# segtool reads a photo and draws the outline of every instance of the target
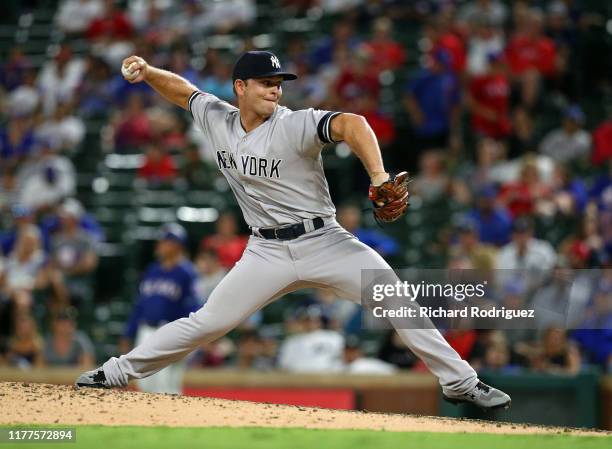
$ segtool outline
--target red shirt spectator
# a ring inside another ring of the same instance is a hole
[[[467,58],[467,54],[464,42],[459,35],[451,31],[447,31],[440,35],[435,44],[432,50],[432,54],[441,49],[445,50],[450,56],[450,66],[454,73],[461,73],[465,70]]]
[[[115,130],[115,144],[119,150],[123,149],[143,146],[150,141],[152,134],[152,127],[148,116],[144,108],[144,103],[142,99],[139,95],[133,94],[128,99],[125,110],[123,111],[122,116],[118,118]]]
[[[513,219],[522,215],[531,215],[535,212],[536,200],[547,197],[550,192],[550,187],[541,182],[537,164],[529,161],[524,164],[521,171],[521,175],[518,181],[506,183],[501,187],[499,195],[500,202],[507,207]]]
[[[378,98],[380,90],[380,84],[377,76],[373,69],[369,65],[369,60],[362,55],[356,62],[340,73],[336,82],[335,90],[338,94],[343,104],[348,104],[365,95],[370,95]],[[348,108],[352,110],[355,108]]]
[[[145,163],[138,171],[138,176],[154,182],[165,182],[173,180],[177,174],[177,168],[173,160],[169,154],[165,153],[158,147],[152,144],[148,149],[145,158]]]
[[[216,234],[203,239],[201,245],[202,249],[214,250],[217,254],[219,262],[224,268],[231,269],[235,264],[241,258],[248,241],[248,236],[238,234],[236,219],[234,215],[230,213],[224,213],[218,219],[216,225]]]
[[[511,130],[511,122],[509,114],[510,84],[506,76],[498,67],[501,64],[497,61],[491,60],[492,66],[488,73],[474,78],[471,83],[469,89],[472,105],[472,127],[476,132],[488,137],[497,138],[503,138],[509,135]]]
[[[509,64],[510,70],[513,75],[520,75],[530,69],[535,69],[541,74],[546,77],[554,75],[556,68],[556,50],[554,42],[547,37],[541,36],[515,35],[511,40],[506,49],[506,56]]]
[[[127,40],[133,35],[133,27],[128,17],[123,11],[116,9],[112,2],[107,2],[105,14],[103,16],[96,18],[90,23],[86,33],[87,38],[93,40],[105,37]]]
[[[593,164],[599,165],[612,158],[612,120],[605,122],[596,129],[593,134],[593,143],[594,147],[593,156]]]
[[[372,65],[378,73],[387,70],[396,70],[405,62],[405,51],[401,44],[393,40],[391,35],[392,29],[392,24],[391,20],[385,17],[380,17],[374,22],[373,29],[373,39],[363,45],[371,56]]]

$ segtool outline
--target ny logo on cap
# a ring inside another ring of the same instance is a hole
[[[282,68],[281,67],[279,59],[275,56],[274,55],[270,57],[272,65],[272,66],[278,69]]]

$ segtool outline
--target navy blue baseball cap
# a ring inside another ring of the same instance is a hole
[[[270,52],[266,51],[249,51],[240,56],[234,65],[232,77],[233,81],[240,79],[245,80],[251,78],[260,78],[272,76],[282,76],[284,80],[294,80],[298,77],[294,74],[282,70],[280,62],[277,56]]]
[[[185,247],[188,245],[188,239],[186,230],[178,223],[170,223],[165,225],[161,228],[159,240],[170,240],[175,241],[179,243]]]

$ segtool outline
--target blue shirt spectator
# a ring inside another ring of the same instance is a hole
[[[468,212],[467,217],[476,223],[479,236],[481,242],[498,246],[502,246],[509,242],[512,230],[512,218],[508,210],[495,204],[496,191],[493,187],[489,186],[483,188],[477,195],[476,199],[477,207]]]
[[[36,142],[32,130],[28,130],[22,135],[20,140],[14,143],[10,141],[8,128],[0,128],[0,161],[16,160],[22,157],[27,156],[31,153],[34,148]]]
[[[408,83],[407,87],[409,110],[413,120],[416,135],[420,137],[429,137],[450,132],[453,110],[458,106],[460,99],[460,87],[458,79],[449,68],[450,60],[448,53],[439,50],[434,56],[429,67],[422,70]]]
[[[186,259],[185,259],[172,268],[165,268],[158,262],[153,263],[146,271],[140,283],[138,298],[128,321],[124,336],[134,339],[141,323],[156,327],[188,315],[200,307],[195,292],[195,284],[197,276],[194,266]]]

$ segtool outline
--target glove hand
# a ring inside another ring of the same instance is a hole
[[[409,192],[407,186],[409,179],[408,172],[402,172],[394,176],[390,176],[388,180],[379,185],[370,185],[368,196],[374,207],[373,214],[379,220],[385,222],[393,222],[400,218],[406,211],[408,207]]]

